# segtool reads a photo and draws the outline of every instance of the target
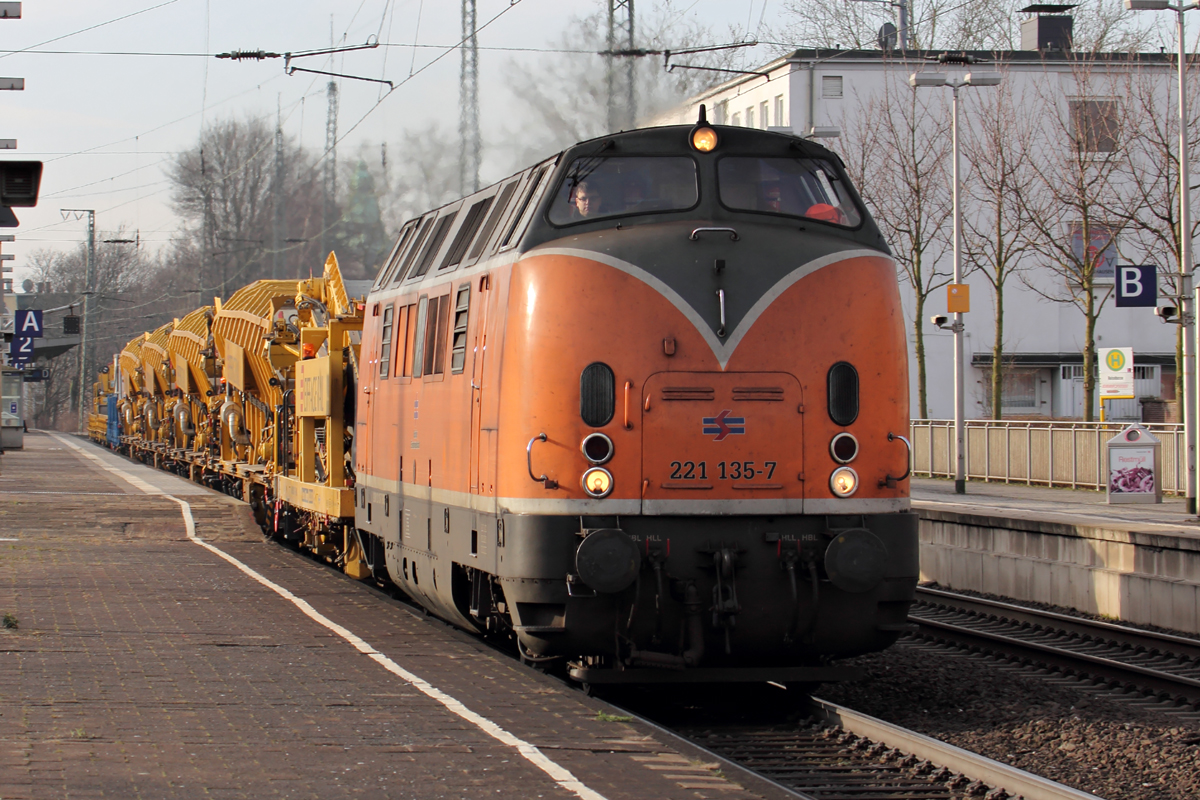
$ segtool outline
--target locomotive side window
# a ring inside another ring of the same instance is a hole
[[[414,330],[414,345],[412,378],[422,378],[422,369],[424,360],[425,338],[424,334],[429,303],[427,296],[423,295],[419,299]]]
[[[855,368],[847,362],[838,362],[830,368],[827,379],[828,409],[831,418],[837,425],[848,426],[855,421],[859,412],[859,377]]]
[[[393,376],[397,378],[403,377],[404,371],[408,306],[401,303],[397,305],[394,317],[394,331],[393,336],[395,343],[395,362],[392,371]]]
[[[696,165],[690,157],[619,156],[603,158],[577,158],[568,169],[549,211],[550,223],[560,226],[618,216],[690,209],[697,204],[699,198]]]
[[[403,331],[403,344],[398,346],[396,373],[404,378],[412,378],[414,359],[415,335],[417,320],[417,304],[413,303],[403,307],[398,330]]]
[[[379,375],[381,379],[387,379],[389,375],[389,369],[391,358],[391,346],[394,306],[389,303],[383,311],[383,319],[379,353],[379,362],[380,368]]]
[[[451,374],[459,374],[464,371],[467,340],[468,319],[471,290],[470,282],[460,285],[456,295],[454,315],[454,321],[451,362]]]
[[[529,183],[523,201],[512,219],[506,235],[501,244],[501,248],[508,247],[512,241],[515,234],[548,169],[547,167],[543,167],[534,174]]]
[[[428,234],[434,218],[431,215],[420,222],[420,226],[416,234],[412,237],[413,241],[405,257],[402,265],[396,276],[397,281],[408,274],[410,267],[414,260],[416,255],[420,250],[422,244]]]
[[[860,226],[862,217],[836,170],[828,161],[816,159],[737,157],[725,157],[718,162],[718,181],[720,202],[729,209],[801,217],[849,228]]]
[[[438,220],[431,236],[425,246],[410,278],[421,277],[427,273],[449,230],[456,216],[453,211],[444,215]]]
[[[458,265],[462,262],[468,248],[480,226],[494,198],[488,197],[473,204],[468,211],[439,270],[444,270]]]
[[[518,181],[512,180],[502,188],[487,220],[468,256],[468,261],[473,261],[479,258],[486,247],[500,220],[507,208],[517,186]]]
[[[449,324],[449,301],[451,297],[447,294],[436,298],[429,298],[425,317],[422,374],[426,376],[440,375],[444,374],[447,339]]]
[[[449,311],[450,297],[448,293],[438,298],[438,322],[435,334],[435,346],[434,353],[433,374],[440,375],[444,374],[447,350],[448,336],[450,325],[450,316]]]
[[[381,271],[376,288],[384,286],[391,282],[395,277],[404,251],[419,223],[419,219],[414,219],[405,224],[385,269]]]

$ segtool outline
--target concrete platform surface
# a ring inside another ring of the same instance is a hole
[[[953,480],[913,477],[911,481],[911,495],[914,509],[940,510],[1023,519],[1033,519],[1092,527],[1174,534],[1200,538],[1200,519],[1187,513],[1185,498],[1164,495],[1162,504],[1106,504],[1106,493],[1092,490],[1030,486],[1024,484],[968,481],[965,495],[955,494]]]
[[[787,796],[736,773],[650,726],[613,716],[612,708],[496,653],[481,642],[428,618],[262,539],[244,504],[114,455],[74,437],[33,433],[25,438],[25,450],[0,456],[0,613],[18,627],[0,627],[0,799],[48,798],[480,798],[743,798]],[[195,537],[188,533],[186,513],[194,517]]]

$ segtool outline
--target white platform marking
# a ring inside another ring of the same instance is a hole
[[[412,685],[424,694],[442,704],[446,709],[474,725],[501,743],[514,748],[530,763],[544,772],[560,786],[583,800],[607,800],[604,796],[586,786],[569,771],[547,757],[535,746],[515,736],[485,717],[469,709],[459,701],[404,668],[349,630],[324,616],[303,599],[296,596],[287,589],[269,580],[237,559],[195,536],[195,525],[189,504],[108,463],[69,438],[55,434],[51,435],[110,472],[114,473],[145,493],[170,499],[180,506],[188,537],[191,541],[215,554],[258,582],[292,603],[307,616],[341,637],[350,644],[389,671]]]

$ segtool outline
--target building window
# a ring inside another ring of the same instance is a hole
[[[763,101],[759,106],[760,120],[760,127],[765,130],[770,126],[769,104],[767,101]]]
[[[1084,370],[1082,365],[1061,365],[1061,376],[1062,380],[1071,380],[1075,379],[1082,380],[1084,376]]]
[[[728,101],[726,100],[715,104],[714,109],[714,124],[721,125],[726,124],[728,117]]]
[[[822,76],[822,97],[825,99],[843,99],[843,76]]]
[[[1001,402],[1002,409],[1027,409],[1036,407],[1037,372],[1033,371],[1019,371],[1013,370],[1005,373],[1003,379]]]
[[[1082,152],[1095,153],[1114,153],[1119,145],[1119,119],[1120,109],[1118,100],[1072,100],[1068,102],[1072,135],[1075,146]]]
[[[739,113],[734,113],[732,116],[731,126],[741,126],[741,117]]]
[[[784,107],[784,97],[783,94],[776,96],[774,103],[775,107],[775,124],[778,126],[785,126]]]
[[[754,107],[748,107],[745,112],[746,127],[751,128],[755,127],[755,112]]]

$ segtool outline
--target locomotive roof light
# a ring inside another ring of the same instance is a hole
[[[830,451],[833,458],[838,464],[847,464],[852,461],[857,457],[859,449],[859,445],[855,437],[851,434],[847,432],[841,432],[833,437],[830,446]]]
[[[706,117],[706,106],[701,103],[697,123],[690,133],[689,140],[692,147],[698,151],[706,153],[711,152],[717,147],[718,137],[714,129],[708,125]]]
[[[593,432],[584,438],[581,445],[581,451],[590,463],[594,465],[601,465],[611,460],[614,453],[614,444],[608,436],[599,432]]]
[[[830,481],[831,491],[837,496],[843,498],[852,496],[858,488],[859,480],[856,472],[851,468],[846,465],[835,470],[832,475]]]
[[[594,498],[602,498],[608,496],[613,488],[613,477],[608,471],[600,467],[592,467],[585,472],[582,479],[582,484],[586,493]]]
[[[717,144],[717,134],[711,127],[701,127],[693,130],[691,137],[692,146],[698,151],[707,153],[715,149]]]

